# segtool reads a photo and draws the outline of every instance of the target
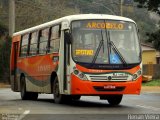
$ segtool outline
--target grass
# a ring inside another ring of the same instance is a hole
[[[156,80],[153,80],[148,82],[142,83],[142,86],[160,86],[160,79]]]

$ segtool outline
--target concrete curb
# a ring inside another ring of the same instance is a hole
[[[8,84],[0,83],[0,88],[10,88],[10,85]]]

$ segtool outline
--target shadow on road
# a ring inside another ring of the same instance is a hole
[[[58,104],[54,102],[54,99],[39,99],[36,101],[40,102],[51,103],[55,105],[61,105],[69,107],[96,107],[107,108],[105,107],[110,108],[114,108],[115,106],[115,108],[119,107],[117,108],[124,107],[123,105],[112,106],[107,103],[107,100],[106,103],[97,102],[93,101],[81,100],[77,100],[79,101],[74,100],[70,102],[61,104]]]

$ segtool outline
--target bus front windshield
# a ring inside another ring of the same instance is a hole
[[[72,24],[72,52],[73,60],[78,63],[83,63],[93,65],[103,64],[107,65],[118,64],[135,64],[140,63],[141,59],[140,58],[140,47],[138,38],[135,24],[131,22],[122,21],[104,20],[83,20],[81,21],[73,21]]]

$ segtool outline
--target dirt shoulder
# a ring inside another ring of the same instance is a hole
[[[0,84],[0,88],[10,88],[10,85],[9,84],[1,83]]]
[[[142,86],[142,87],[141,91],[144,92],[157,92],[155,93],[159,92],[160,94],[160,86]]]

